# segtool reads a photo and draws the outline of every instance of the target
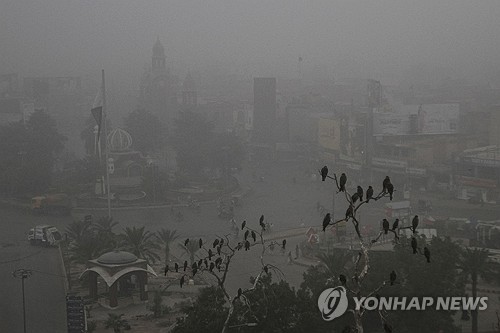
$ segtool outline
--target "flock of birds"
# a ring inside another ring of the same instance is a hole
[[[220,272],[227,268],[227,255],[233,254],[244,248],[247,252],[253,244],[249,241],[252,239],[254,245],[258,243],[257,238],[259,236],[263,245],[262,234],[266,229],[264,221],[264,215],[260,215],[259,224],[261,229],[260,233],[248,227],[246,220],[241,223],[241,230],[247,229],[244,234],[244,239],[237,244],[234,249],[230,246],[227,238],[221,237],[216,238],[212,243],[210,248],[205,248],[206,256],[194,261],[189,268],[188,260],[184,261],[182,267],[176,262],[172,270],[178,273],[182,268],[182,272],[192,271],[190,276],[185,273],[180,277],[180,288],[184,285],[186,277],[194,277],[200,271],[207,271],[213,275],[217,276],[214,270],[216,269]],[[343,172],[338,180],[335,173],[333,177],[329,176],[327,166],[324,166],[320,171],[322,182],[329,178],[334,180],[338,189],[337,193],[341,192],[345,193],[349,202],[349,206],[345,214],[345,219],[336,222],[332,221],[331,213],[327,213],[324,218],[322,223],[323,231],[329,226],[341,221],[347,221],[351,218],[357,223],[355,216],[356,210],[364,203],[368,203],[372,200],[377,200],[388,195],[392,202],[394,191],[394,187],[388,175],[382,182],[382,190],[375,198],[373,186],[369,186],[365,193],[364,189],[358,185],[355,193],[349,196],[346,190],[347,175]],[[397,241],[399,238],[399,230],[408,228],[412,230],[411,245],[414,254],[422,254],[418,244],[416,236],[419,223],[419,218],[416,214],[412,220],[411,226],[403,228],[399,227],[399,219],[395,219],[391,226],[389,221],[385,217],[382,221],[382,229],[377,238],[372,240],[372,244],[378,241],[382,234],[386,235],[390,232],[394,234]],[[396,283],[397,273],[393,269],[389,275],[389,282],[391,286]],[[345,287],[347,283],[347,277],[341,273],[338,278],[339,282]],[[424,247],[423,253],[429,264],[431,254],[428,247]],[[236,298],[240,298],[245,292],[239,287]],[[204,248],[204,241],[200,238],[198,242],[199,249]],[[171,269],[167,263],[164,270],[165,277]],[[388,323],[384,321],[384,331],[390,332]],[[286,246],[286,238],[279,244],[284,250]],[[194,240],[186,239],[184,243],[185,248]],[[271,265],[264,265],[263,270],[267,274]],[[277,242],[273,241],[268,246],[274,246]],[[359,202],[358,207],[354,205]]]
[[[372,200],[377,200],[387,195],[392,202],[394,192],[394,188],[389,176],[386,176],[382,184],[382,190],[375,198],[373,186],[369,186],[365,194],[363,188],[358,185],[355,193],[349,196],[346,190],[347,175],[343,172],[338,180],[335,174],[332,177],[328,175],[329,171],[326,165],[320,171],[322,182],[329,178],[334,180],[338,189],[337,193],[344,192],[349,203],[349,206],[346,211],[345,218],[339,221],[332,221],[332,217],[330,213],[326,214],[322,222],[323,232],[325,232],[326,228],[339,222],[346,221],[352,218],[354,224],[359,237],[361,238],[358,227],[358,222],[355,217],[355,213],[360,206],[364,203],[368,203]],[[399,241],[399,229],[408,229],[412,230],[411,243],[413,254],[422,254],[425,256],[427,263],[431,263],[431,253],[428,247],[423,247],[423,253],[418,245],[417,238],[417,228],[419,224],[419,218],[416,214],[412,219],[411,226],[403,227],[399,226],[400,221],[397,217],[392,224],[385,218],[382,221],[382,229],[377,238],[371,241],[372,244],[377,242],[382,234],[386,235],[390,232],[394,234],[396,241]],[[389,275],[389,282],[391,286],[396,283],[397,273],[393,269]],[[392,327],[383,316],[381,316],[385,332],[392,332]],[[347,277],[341,273],[338,277],[339,282],[345,287],[347,284]],[[355,207],[356,202],[360,203]]]
[[[241,225],[241,230],[245,230],[243,241],[238,242],[234,249],[229,244],[229,239],[223,237],[219,237],[214,240],[209,248],[204,247],[205,244],[202,238],[198,239],[198,245],[199,249],[205,249],[206,255],[198,260],[193,262],[190,267],[186,259],[181,267],[178,262],[174,263],[173,269],[167,264],[164,269],[164,275],[171,271],[176,273],[183,272],[187,272],[180,277],[180,287],[182,288],[186,281],[186,278],[194,278],[195,274],[200,271],[207,271],[213,275],[215,269],[219,272],[224,271],[226,262],[227,255],[243,249],[247,252],[253,244],[249,241],[252,239],[254,244],[258,244],[257,237],[262,237],[262,232],[266,231],[266,225],[264,222],[264,215],[260,215],[259,224],[261,229],[260,233],[248,227],[245,219]],[[284,238],[280,244],[275,241],[271,241],[268,247],[272,247],[278,243],[285,251],[287,242]],[[184,247],[187,247],[193,241],[188,238],[184,241]],[[264,265],[263,270],[266,274],[269,272],[270,265]],[[190,271],[191,275],[186,274]],[[241,289],[237,292],[240,294]]]
[[[345,217],[342,221],[346,221],[350,218],[354,218],[355,206],[356,202],[365,203],[369,203],[370,200],[376,200],[388,194],[391,202],[393,198],[394,188],[389,176],[386,176],[382,184],[382,190],[378,196],[374,198],[374,190],[372,186],[369,186],[365,193],[362,187],[358,185],[355,193],[350,197],[349,206],[346,212]],[[408,227],[398,228],[400,220],[396,218],[391,227],[388,220],[384,218],[382,221],[382,230],[376,239],[372,240],[372,243],[376,243],[382,234],[386,235],[391,231],[394,235],[396,240],[398,240],[399,229],[411,229],[413,233],[411,241],[411,244],[414,254],[423,253],[418,246],[416,237],[419,220],[418,215],[415,215],[412,220],[412,225]],[[332,177],[328,176],[329,171],[327,166],[325,166],[319,171],[324,182],[328,177],[336,181],[339,192],[346,192],[347,175],[343,172],[338,181],[336,175]],[[329,225],[334,224],[341,221],[334,222],[330,213],[327,213],[324,218],[322,223],[323,233]],[[429,264],[430,262],[430,250],[426,247],[424,247],[423,254]],[[365,201],[364,198],[364,194],[366,194]]]

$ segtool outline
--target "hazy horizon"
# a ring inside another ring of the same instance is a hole
[[[107,69],[111,81],[115,80],[128,89],[136,88],[145,65],[150,63],[151,49],[158,36],[165,47],[168,65],[177,74],[182,75],[189,70],[223,74],[230,73],[248,76],[293,76],[298,74],[298,58],[302,57],[302,74],[329,77],[345,77],[400,78],[410,71],[423,67],[439,68],[458,77],[476,78],[488,74],[497,77],[500,48],[497,35],[499,31],[497,20],[500,15],[500,1],[421,1],[417,2],[405,1],[254,1],[237,2],[229,1],[103,1],[47,0],[42,2],[9,0],[3,0],[0,5],[0,43],[3,52],[0,61],[0,73],[16,72],[23,76],[58,76],[75,75],[97,79],[101,68]]]

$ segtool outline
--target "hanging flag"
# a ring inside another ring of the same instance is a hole
[[[96,122],[98,127],[97,132],[97,143],[99,143],[101,126],[102,122],[102,106],[98,106],[100,107],[95,107],[91,109],[91,112]]]
[[[103,106],[102,89],[99,89],[99,90],[94,100],[92,107],[91,112],[97,124],[97,132],[95,145],[97,149],[96,150],[96,154],[98,149],[99,151],[99,158],[100,156],[100,136],[103,114]]]

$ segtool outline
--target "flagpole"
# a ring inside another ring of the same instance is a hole
[[[107,137],[107,128],[106,124],[107,116],[106,99],[105,88],[105,77],[104,70],[102,70],[102,108],[104,129],[105,149],[105,156],[106,178],[106,182],[107,190],[106,188],[107,196],[108,218],[111,218],[111,207],[110,194],[109,171],[109,157]]]

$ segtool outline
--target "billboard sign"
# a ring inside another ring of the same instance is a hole
[[[458,132],[459,112],[459,104],[453,103],[448,104],[433,104],[411,105],[404,105],[398,108],[393,112],[374,112],[373,125],[374,135],[407,135],[430,134],[453,134]]]
[[[320,147],[331,150],[340,150],[340,123],[332,119],[324,118],[318,118],[318,143]]]

